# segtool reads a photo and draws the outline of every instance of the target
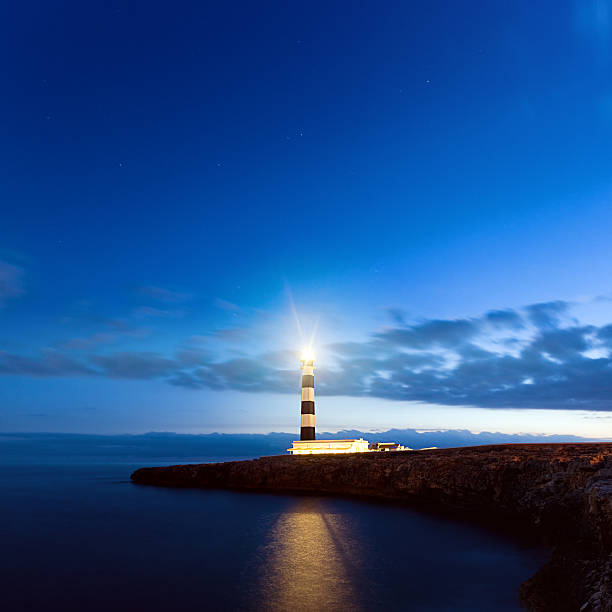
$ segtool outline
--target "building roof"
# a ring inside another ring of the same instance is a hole
[[[341,442],[367,442],[362,438],[358,439],[325,439],[305,440],[293,441],[294,444],[299,443],[318,443]]]

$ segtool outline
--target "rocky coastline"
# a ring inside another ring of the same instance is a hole
[[[570,611],[591,612],[612,612],[612,443],[570,444],[515,444],[432,450],[309,456],[275,456],[246,461],[163,467],[140,468],[131,475],[132,482],[148,485],[344,495],[393,500],[462,516],[469,515],[472,520],[513,522],[533,531],[553,549],[550,561],[521,586],[521,598],[527,608],[536,612]]]

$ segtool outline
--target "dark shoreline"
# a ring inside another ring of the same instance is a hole
[[[538,612],[579,610],[583,612],[612,612],[612,443],[573,443],[569,444],[516,444],[387,453],[311,456],[275,456],[246,461],[139,469],[130,476],[138,484],[179,487],[214,488],[283,493],[339,495],[399,502],[418,509],[515,532],[531,539],[535,535],[552,548],[551,560],[521,586],[521,599],[529,609]]]

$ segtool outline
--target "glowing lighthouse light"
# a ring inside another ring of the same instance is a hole
[[[286,450],[293,455],[315,454],[367,452],[369,448],[368,442],[362,438],[358,439],[316,440],[315,429],[315,414],[314,377],[315,363],[312,351],[309,347],[303,352],[301,360],[302,379],[301,390],[301,408],[300,441],[293,441],[293,446]]]

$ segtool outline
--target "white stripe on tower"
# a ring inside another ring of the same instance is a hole
[[[310,387],[302,387],[302,401],[313,401],[314,403],[314,388]]]
[[[302,414],[301,417],[301,427],[314,427],[315,425],[315,418],[313,414]]]

